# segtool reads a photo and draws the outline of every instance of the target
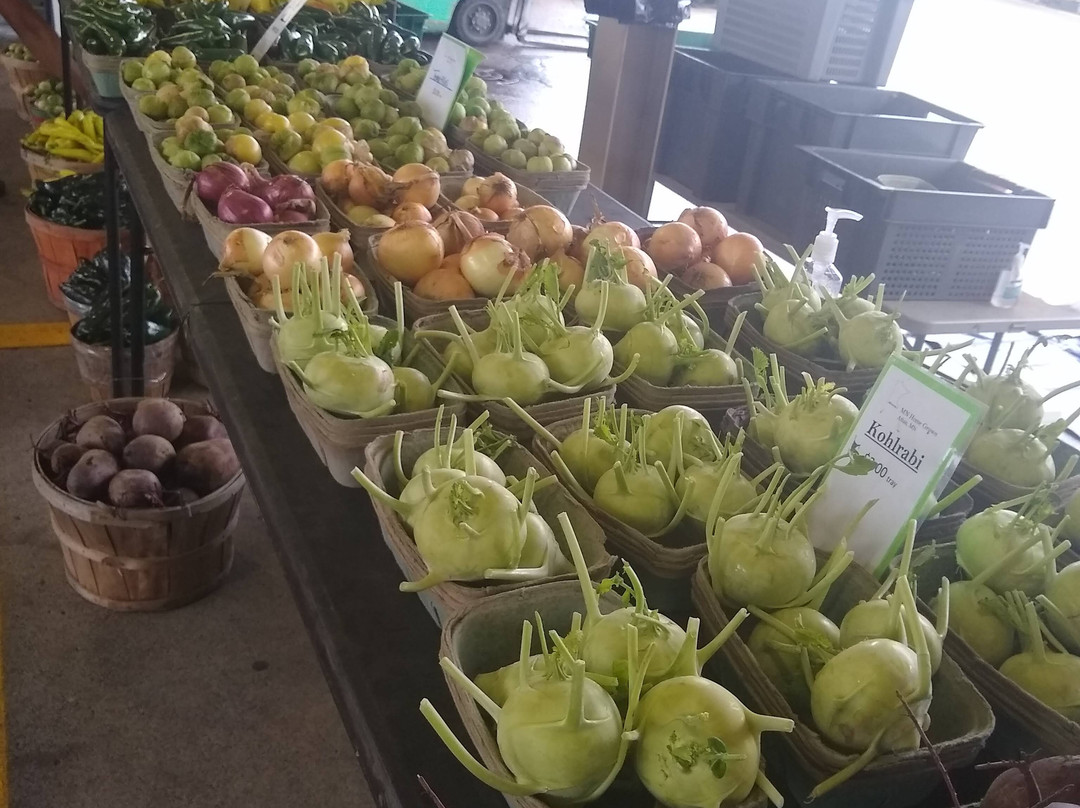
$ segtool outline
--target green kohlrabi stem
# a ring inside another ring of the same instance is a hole
[[[449,312],[461,339],[465,346],[474,367],[479,360],[479,354],[469,332],[464,323],[456,307],[452,305],[449,308]]]
[[[927,519],[931,518],[942,512],[982,482],[982,475],[974,475],[940,500],[936,504],[927,514]]]
[[[530,669],[529,660],[531,655],[532,635],[532,623],[525,619],[523,622],[519,648],[518,687],[523,688],[530,687],[529,678],[528,674]],[[540,637],[541,647],[545,645],[543,633],[541,630]],[[492,716],[497,719],[497,715]]]
[[[563,533],[573,561],[586,607],[585,626],[586,631],[601,618],[598,597],[589,577],[588,568],[572,525],[567,514],[563,512],[558,515],[558,521]]]
[[[401,455],[401,451],[404,434],[400,429],[394,434],[393,456],[395,476],[400,490],[408,483],[409,479],[405,474],[402,464]]]

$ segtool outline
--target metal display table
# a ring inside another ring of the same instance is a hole
[[[472,778],[446,750],[417,708],[422,697],[429,697],[448,721],[456,725],[456,714],[436,659],[440,633],[416,595],[399,593],[400,572],[382,537],[367,494],[337,485],[317,457],[287,405],[280,379],[259,369],[221,282],[210,277],[217,266],[198,224],[182,221],[164,190],[145,141],[126,107],[106,114],[106,136],[185,325],[198,362],[229,431],[330,688],[375,800],[381,808],[417,808],[429,804],[416,779],[421,774],[448,807],[455,808],[499,808],[506,805],[501,796]],[[646,223],[602,192],[590,186],[569,218],[582,224],[592,218],[594,201],[604,215],[642,227]]]

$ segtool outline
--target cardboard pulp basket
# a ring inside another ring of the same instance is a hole
[[[581,193],[590,183],[590,168],[583,163],[575,160],[575,168],[569,171],[531,172],[521,169],[516,169],[486,154],[467,141],[465,147],[474,154],[474,173],[488,175],[500,172],[512,180],[517,186],[531,189],[565,213],[569,214]]]
[[[313,448],[336,482],[343,486],[356,488],[360,486],[351,475],[352,468],[364,466],[366,446],[380,436],[430,427],[434,425],[439,410],[439,400],[432,408],[418,412],[394,414],[367,419],[338,415],[316,405],[307,396],[303,384],[277,355],[275,342],[270,340],[276,368],[284,386],[288,403]],[[420,350],[412,364],[433,380],[438,376],[442,368],[427,352]],[[459,422],[465,413],[465,404],[458,402],[447,402],[444,407],[446,418],[451,413],[457,414]],[[395,329],[396,324],[386,318],[374,316],[371,321]],[[455,390],[458,385],[451,376],[444,387]],[[411,340],[407,331],[404,349],[406,355],[411,348]]]
[[[247,294],[254,279],[243,276],[226,276],[225,283],[227,294],[239,318],[249,345],[261,369],[269,373],[276,373],[277,369],[271,345],[273,330],[271,323],[274,314],[272,310],[257,307]],[[360,275],[368,294],[361,302],[362,310],[370,316],[377,312],[378,303],[370,280]]]
[[[944,641],[945,652],[958,663],[961,668],[990,703],[1000,724],[1001,731],[996,734],[990,744],[998,755],[1018,757],[1036,750],[1045,755],[1077,754],[1080,749],[1080,724],[1065,717],[1022,689],[981,657],[956,632],[949,632]],[[936,544],[932,553],[919,555],[921,563],[912,569],[920,584],[919,591],[936,591],[941,577],[956,581],[966,578],[956,562],[956,543]],[[1059,569],[1077,560],[1076,552],[1068,552],[1057,560]],[[932,611],[926,607],[927,615],[933,615]]]
[[[788,788],[801,803],[814,786],[854,761],[857,754],[833,748],[814,728],[806,716],[800,716],[762,669],[746,642],[756,621],[750,617],[721,648],[718,662],[734,692],[751,710],[795,720],[794,733],[765,735],[767,745],[784,749]],[[994,730],[994,715],[985,699],[947,652],[934,678],[928,735],[947,770],[971,766]],[[940,783],[941,777],[927,747],[880,755],[851,779],[813,802],[826,808],[866,804],[897,808],[918,804]],[[879,585],[871,574],[853,563],[845,570],[831,588],[820,611],[838,625],[850,607],[873,596]],[[701,617],[704,636],[714,636],[729,623],[727,610],[713,592],[706,559],[702,559],[692,579],[692,595],[695,612]],[[818,551],[819,567],[828,556]]]
[[[95,345],[80,341],[72,335],[71,341],[80,378],[89,387],[92,401],[105,401],[113,396],[112,350],[109,344]],[[178,354],[178,342],[179,326],[165,337],[153,343],[144,346],[144,385],[145,395],[151,397],[166,396],[170,389]],[[124,348],[124,354],[130,361],[130,349]]]
[[[6,55],[0,54],[0,63],[6,70],[10,86],[15,96],[19,97],[26,91],[33,88],[42,81],[52,78],[51,74],[37,61],[26,61]]]
[[[224,222],[210,212],[197,194],[189,194],[188,203],[195,212],[195,216],[202,226],[207,245],[216,258],[220,260],[224,252],[224,243],[230,233],[239,227],[248,226],[256,228],[272,237],[284,231],[295,230],[311,235],[329,230],[329,215],[323,203],[316,198],[316,215],[313,220],[297,223],[274,223],[232,224]]]
[[[707,554],[704,531],[686,519],[670,533],[659,539],[650,538],[603,510],[589,498],[582,503],[597,522],[604,528],[610,550],[630,562],[645,585],[651,607],[672,611],[686,611],[689,606],[688,582],[701,558]],[[556,448],[543,436],[535,435],[531,445],[532,451],[549,470],[558,475],[558,471],[551,454]],[[581,427],[581,413],[575,417],[545,425],[556,440],[562,441]]]
[[[526,406],[522,408],[538,422],[543,425],[574,418],[580,421],[586,399],[592,399],[594,412],[598,405],[598,400],[614,401],[616,392],[615,385],[603,389],[568,397],[558,394],[550,400]],[[485,411],[489,412],[492,426],[523,441],[531,439],[534,433],[531,427],[519,418],[516,413],[500,401],[469,402],[469,411],[474,417]],[[414,323],[413,332],[434,331],[458,333],[448,312],[440,315],[421,318]],[[490,320],[487,311],[459,311],[464,324],[474,330],[482,330],[489,325]],[[432,355],[444,367],[441,351],[444,346],[438,337],[429,335],[420,338]],[[470,380],[455,372],[454,376],[466,393],[474,393]]]
[[[844,364],[837,358],[809,358],[777,345],[762,334],[762,318],[753,305],[761,300],[760,292],[736,297],[731,300],[724,314],[726,326],[730,329],[740,312],[747,311],[747,316],[737,342],[737,347],[744,356],[752,355],[752,348],[757,347],[766,354],[775,353],[780,363],[787,371],[787,383],[789,392],[796,394],[803,387],[802,372],[809,373],[815,380],[824,379],[846,389],[845,396],[860,405],[882,370],[878,368],[846,370]]]
[[[489,303],[488,298],[476,297],[453,300],[431,300],[417,295],[410,286],[402,282],[402,295],[406,321],[414,325],[421,321],[441,314],[445,315],[451,305],[455,306],[462,313],[470,311],[481,310]],[[377,259],[377,248],[382,232],[370,237],[366,254],[367,266],[379,292],[384,307],[388,310],[396,309],[395,292],[395,278],[382,268]]]
[[[102,413],[122,420],[129,419],[140,399],[124,398],[84,405],[55,421],[36,439],[31,471],[35,487],[48,504],[52,529],[60,542],[68,584],[85,599],[107,608],[124,611],[153,611],[179,607],[205,596],[225,579],[233,559],[232,532],[236,524],[245,481],[242,471],[213,493],[180,507],[124,509],[74,498],[54,482],[46,470],[48,453],[61,440],[71,438],[71,427]],[[174,400],[188,416],[213,414],[205,403]]]
[[[564,557],[569,561],[571,555],[558,521],[558,514],[566,513],[572,524],[592,579],[598,582],[608,575],[615,560],[605,549],[603,530],[581,505],[559,483],[536,492],[535,502],[538,513],[551,527]],[[531,588],[553,581],[576,581],[576,574],[572,571],[558,576],[527,582],[462,582],[448,581],[419,593],[436,623],[442,625],[451,615],[479,601],[502,593]],[[428,568],[402,518],[393,510],[376,499],[372,501],[383,535],[407,581],[416,581],[426,576]],[[395,436],[389,433],[370,443],[365,452],[365,474],[383,489],[396,496],[400,493],[394,469],[393,449]],[[505,473],[524,480],[529,468],[541,469],[539,462],[528,450],[515,443],[508,446],[496,460]],[[418,457],[434,445],[434,429],[424,429],[404,433],[400,459],[404,469],[411,469]]]
[[[444,178],[442,184],[443,193],[450,201],[450,206],[455,210],[462,210],[454,203],[462,194],[465,182],[469,179],[468,175],[460,177],[456,176]],[[523,185],[517,185],[517,192],[518,206],[526,208],[538,205],[553,206],[551,202],[535,190]],[[482,221],[485,230],[505,235],[510,231],[511,219],[501,219],[496,221]]]
[[[953,475],[953,482],[960,485],[978,473],[984,479],[970,492],[977,510],[983,510],[995,504],[1030,494],[1036,489],[1016,485],[1002,480],[986,472],[977,470],[965,460],[961,459]],[[1055,497],[1064,502],[1080,489],[1080,476],[1074,475],[1055,488]]]
[[[80,47],[82,60],[90,74],[98,94],[103,98],[121,98],[120,64],[124,57],[116,56],[102,56],[89,53]]]
[[[575,582],[554,582],[500,594],[474,602],[447,620],[443,626],[439,654],[451,660],[470,680],[482,673],[494,672],[519,660],[523,621],[534,622],[534,615],[539,613],[545,629],[554,630],[564,637],[569,630],[574,612],[585,615],[585,605],[579,585]],[[493,727],[487,715],[457,681],[444,673],[445,679],[461,722],[481,759],[489,768],[505,777],[513,778],[502,759]],[[591,804],[600,808],[655,805],[637,778],[626,774],[633,771],[633,764],[628,762],[623,774],[617,778],[606,794]],[[768,803],[762,791],[755,787],[745,799],[738,803],[725,804],[725,808],[765,808]],[[548,808],[551,804],[536,796],[519,797],[504,795],[511,808]],[[623,605],[613,596],[608,594],[601,598],[601,610],[607,614]],[[539,654],[539,642],[534,628],[532,651]],[[635,751],[631,748],[628,758],[632,760]]]
[[[91,163],[63,158],[36,151],[25,147],[21,147],[20,154],[26,166],[32,182],[53,180],[68,174],[90,174],[99,172],[103,170],[103,163]]]

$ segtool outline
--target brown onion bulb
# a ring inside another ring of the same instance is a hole
[[[361,163],[355,163],[348,186],[348,195],[354,204],[381,208],[388,194],[391,178],[381,169],[373,164]]]
[[[708,290],[733,286],[731,279],[724,269],[715,263],[703,260],[684,270],[679,275],[680,279],[689,286],[698,289]]]
[[[506,291],[511,292],[515,291],[531,269],[531,265],[524,253],[514,247],[501,235],[488,233],[472,241],[461,253],[460,262],[461,272],[474,290],[481,295],[491,298],[495,297],[503,287],[507,275],[512,276]]]
[[[703,255],[711,256],[719,243],[729,234],[729,228],[726,218],[716,209],[709,207],[686,208],[680,215],[678,221],[692,227],[699,236],[702,246]]]
[[[430,223],[432,219],[430,211],[427,207],[417,202],[402,202],[392,211],[391,216],[397,223],[401,223],[412,221]]]
[[[474,214],[464,211],[447,211],[440,215],[433,223],[443,241],[445,253],[459,253],[471,240],[484,234],[485,230],[481,221]]]
[[[395,278],[411,286],[423,276],[439,267],[443,259],[443,244],[437,232],[430,224],[418,222],[407,222],[393,227],[381,236],[376,246],[376,257],[381,267]]]
[[[618,247],[617,254],[626,260],[625,270],[628,282],[644,291],[653,286],[653,281],[657,279],[657,269],[651,257],[644,251],[639,248],[628,246]]]
[[[587,262],[590,249],[593,244],[603,244],[610,252],[621,246],[626,246],[638,248],[641,246],[639,237],[635,231],[627,225],[621,222],[603,222],[592,227],[584,238],[580,250],[580,260]]]
[[[649,240],[646,249],[649,255],[653,260],[657,269],[668,272],[688,267],[699,262],[702,256],[702,248],[701,241],[696,231],[688,225],[681,222],[670,222],[658,228]]]
[[[506,239],[513,245],[524,252],[534,263],[561,250],[565,250],[571,243],[573,234],[570,223],[562,212],[553,207],[545,205],[535,205],[523,210],[511,223]]]
[[[421,163],[409,163],[400,167],[393,175],[394,191],[394,198],[398,203],[415,202],[429,208],[437,203],[441,190],[441,183],[438,173],[429,167]]]
[[[493,211],[499,216],[504,215],[509,208],[517,207],[517,188],[514,182],[501,173],[495,173],[481,181],[477,189],[477,194],[480,207],[486,208]]]
[[[415,294],[426,299],[437,300],[453,300],[475,298],[476,294],[466,279],[457,268],[440,267],[423,276],[417,283],[413,289]]]

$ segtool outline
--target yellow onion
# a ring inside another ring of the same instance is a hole
[[[339,159],[330,163],[322,170],[321,181],[323,188],[334,198],[344,197],[348,192],[349,184],[352,176],[354,163],[347,159]]]
[[[626,262],[625,268],[628,281],[644,291],[652,286],[652,281],[657,278],[657,268],[649,255],[639,248],[628,246],[622,246],[617,249],[616,254],[620,255]]]
[[[270,284],[265,283],[265,278],[259,278],[257,283],[253,285],[249,293],[252,302],[259,308],[270,310],[276,309],[276,297]],[[341,291],[342,302],[347,302],[346,288],[351,287],[354,295],[358,301],[363,301],[367,296],[367,291],[361,279],[351,274],[342,274]],[[282,291],[282,298],[283,306],[286,312],[292,312],[292,289]]]
[[[419,280],[413,290],[419,296],[427,299],[438,300],[453,300],[473,298],[476,296],[470,284],[457,268],[447,267],[440,267],[427,274]]]
[[[430,223],[432,219],[429,209],[423,205],[417,202],[402,202],[391,212],[391,217],[395,222],[400,223],[411,221]]]
[[[464,182],[460,194],[463,196],[477,196],[479,187],[483,180],[483,178],[476,176],[469,176]]]
[[[229,270],[243,272],[253,276],[262,274],[262,260],[266,247],[271,241],[271,237],[267,234],[254,228],[243,227],[232,230],[225,240],[222,258],[218,270]]]
[[[393,227],[380,237],[376,250],[376,256],[380,266],[395,278],[411,286],[428,273],[438,268],[443,261],[443,244],[436,230],[430,224],[418,222],[406,222]]]
[[[499,217],[501,220],[508,221],[512,221],[523,212],[523,208],[519,206],[513,206],[506,209]]]
[[[712,256],[718,244],[728,235],[729,229],[727,221],[723,214],[711,207],[696,207],[686,209],[680,214],[678,221],[690,226],[698,235],[701,242],[703,255]]]
[[[300,231],[288,230],[275,235],[267,245],[262,258],[263,273],[269,282],[276,276],[282,289],[290,289],[294,267],[298,262],[311,267],[319,265],[322,254],[319,244],[309,235]]]
[[[558,282],[560,290],[565,291],[572,285],[579,291],[584,283],[584,267],[578,260],[568,254],[563,250],[559,250],[550,257],[558,266]]]
[[[455,205],[464,210],[468,211],[472,211],[480,206],[478,196],[474,195],[462,195],[455,201]]]
[[[350,232],[344,229],[336,232],[331,231],[318,233],[313,236],[323,255],[332,265],[332,257],[335,253],[341,256],[341,268],[343,272],[351,272],[354,266],[354,254],[350,242]]]
[[[527,274],[531,266],[526,256],[500,235],[489,233],[475,239],[462,251],[460,259],[461,272],[474,290],[481,295],[494,298],[502,288],[508,274],[512,278],[507,287],[508,292],[515,291]]]
[[[355,163],[348,186],[348,196],[354,204],[381,208],[387,196],[391,179],[383,170],[373,164],[361,163]]]
[[[587,228],[579,225],[572,225],[572,239],[571,244],[567,250],[567,254],[576,260],[583,263],[588,257],[584,254],[584,241],[589,232]]]
[[[391,217],[381,214],[375,214],[367,219],[364,223],[364,226],[379,228],[393,228],[397,223]]]
[[[693,288],[706,290],[729,287],[733,282],[724,269],[715,263],[703,260],[682,271],[679,276],[684,283]]]
[[[342,297],[344,303],[347,297],[345,291],[346,286],[350,287],[354,295],[358,301],[363,301],[367,296],[367,290],[362,280],[354,274],[342,274]]]
[[[493,211],[500,216],[510,209],[517,206],[517,189],[515,183],[503,174],[498,172],[481,180],[476,192],[479,202],[479,206]]]
[[[512,220],[506,239],[513,245],[524,252],[534,262],[538,261],[568,247],[571,243],[573,234],[571,226],[565,215],[555,208],[547,205],[536,205],[525,209]]]
[[[451,254],[460,252],[471,240],[484,234],[485,230],[481,221],[474,215],[465,211],[447,211],[440,215],[433,223],[443,241],[445,253]]]
[[[753,234],[737,232],[730,234],[720,242],[713,257],[713,261],[726,271],[734,285],[741,285],[755,282],[754,267],[756,263],[762,256],[764,249],[760,241]]]
[[[492,210],[484,207],[478,207],[469,211],[480,220],[483,221],[499,221],[499,215]]]
[[[442,269],[453,269],[460,272],[460,253],[455,253],[448,255],[444,255],[444,259],[439,268]]]
[[[610,252],[621,246],[640,247],[640,240],[636,232],[627,225],[621,222],[603,222],[592,227],[582,240],[579,255],[580,260],[587,261],[589,252],[593,244],[603,244]]]
[[[690,226],[681,222],[670,222],[658,228],[649,240],[646,249],[658,270],[671,271],[688,267],[699,262],[702,256],[702,244],[697,232]]]
[[[394,198],[398,203],[415,202],[429,208],[437,203],[441,190],[441,184],[438,173],[429,167],[421,163],[410,163],[402,166],[393,174],[393,181],[395,185]]]

